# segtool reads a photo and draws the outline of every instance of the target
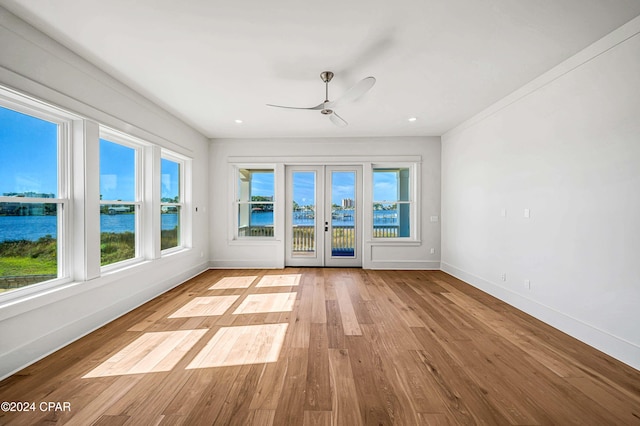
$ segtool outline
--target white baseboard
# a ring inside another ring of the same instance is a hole
[[[636,369],[640,370],[640,347],[634,344],[591,325],[581,320],[574,318],[547,306],[463,270],[445,262],[441,262],[441,270],[491,295],[573,337],[607,354]]]
[[[397,260],[389,260],[387,261],[379,260],[371,261],[367,266],[374,270],[440,270],[440,261],[419,261]]]
[[[283,269],[284,265],[277,262],[266,261],[248,260],[226,260],[222,261],[209,261],[209,269]]]

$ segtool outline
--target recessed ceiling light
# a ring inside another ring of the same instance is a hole
[[[412,122],[414,122],[418,119],[415,117],[411,117],[407,119],[409,120],[407,121]]]
[[[244,122],[240,119],[235,119],[235,123],[240,124],[241,124]]]

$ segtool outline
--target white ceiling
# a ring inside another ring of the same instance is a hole
[[[440,135],[640,14],[640,0],[326,0],[317,3],[306,0],[186,0],[0,0],[3,6],[211,138],[331,136],[407,136]],[[318,74],[326,69],[336,72],[329,89],[333,100],[363,77],[376,76],[377,84],[360,100],[337,110],[350,124],[345,128],[336,127],[318,111],[283,110],[266,107],[267,103],[297,106],[314,106],[324,100],[324,86]],[[419,119],[413,123],[406,121],[411,115]]]

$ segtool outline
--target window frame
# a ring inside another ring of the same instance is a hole
[[[379,162],[371,164],[371,198],[370,209],[371,219],[370,232],[372,242],[376,243],[419,242],[420,229],[419,198],[419,181],[418,177],[419,167],[419,163],[410,163],[398,162],[388,163]],[[384,237],[376,237],[374,229],[374,208],[375,204],[389,204],[391,203],[409,205],[409,236]],[[408,200],[378,200],[374,198],[375,189],[374,178],[376,170],[384,170],[391,171],[395,170],[399,171],[402,169],[408,169],[409,185],[408,196]]]
[[[277,232],[277,206],[276,202],[277,186],[277,172],[275,164],[235,164],[233,174],[233,200],[232,204],[233,208],[232,215],[233,221],[233,240],[240,241],[271,241],[276,240]],[[273,215],[273,230],[272,235],[264,236],[240,235],[239,209],[242,204],[250,206],[253,204],[271,204]],[[241,170],[258,171],[270,171],[273,175],[273,197],[271,201],[254,201],[248,200],[246,201],[240,200],[240,189],[239,185]]]
[[[159,168],[160,172],[160,180],[157,184],[161,187],[162,171],[162,161],[163,159],[177,163],[179,166],[179,202],[175,203],[162,201],[162,196],[160,191],[159,199],[160,209],[164,206],[175,206],[179,208],[178,223],[178,245],[176,246],[164,249],[160,248],[161,256],[183,250],[186,246],[185,224],[186,204],[186,190],[187,186],[186,182],[187,176],[186,172],[188,159],[165,149],[161,149],[160,162]],[[162,231],[162,220],[160,216],[160,234]],[[158,243],[161,244],[161,236]]]
[[[52,279],[24,286],[5,292],[0,293],[0,301],[4,302],[46,290],[72,281],[73,261],[69,242],[73,240],[72,217],[73,213],[71,185],[71,159],[73,131],[73,122],[79,118],[73,114],[0,85],[0,106],[7,109],[57,125],[57,196],[53,198],[0,196],[0,203],[49,204],[57,204],[57,233],[56,237],[57,267],[57,277]]]
[[[135,257],[101,266],[101,261],[99,260],[101,273],[111,272],[141,262],[145,259],[144,246],[145,236],[147,232],[144,225],[145,204],[144,199],[145,188],[146,184],[144,170],[144,165],[145,151],[148,147],[149,143],[129,135],[99,124],[99,133],[98,144],[103,139],[108,142],[124,146],[134,150],[134,176],[135,182],[134,201],[103,200],[99,200],[100,207],[113,204],[120,205],[133,205],[135,209],[134,231],[135,235]],[[99,158],[99,168],[100,170],[102,158]],[[100,239],[103,230],[100,227]],[[99,179],[102,178],[99,171]]]

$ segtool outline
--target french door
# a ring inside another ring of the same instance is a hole
[[[287,166],[286,171],[287,192],[286,215],[286,253],[285,262],[287,266],[306,266],[357,267],[362,266],[362,166],[332,166],[314,165],[312,166]]]

